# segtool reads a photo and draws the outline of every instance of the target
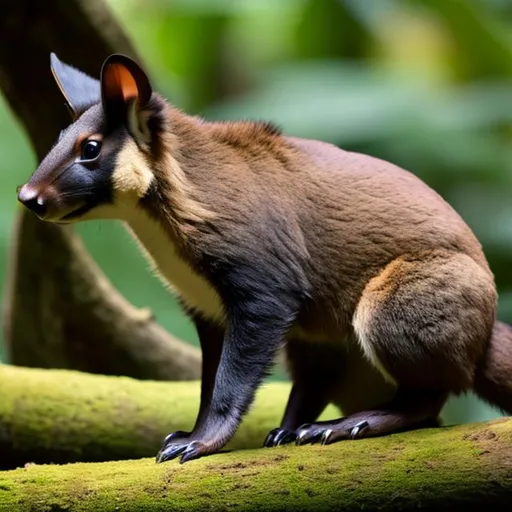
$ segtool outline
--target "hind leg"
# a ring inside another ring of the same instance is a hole
[[[487,345],[496,314],[496,292],[491,274],[466,255],[450,253],[437,253],[415,258],[401,258],[390,263],[383,272],[368,283],[362,295],[353,319],[354,332],[366,356],[386,377],[397,384],[398,392],[393,400],[371,410],[361,411],[339,420],[304,425],[297,431],[297,444],[320,441],[326,443],[349,438],[377,436],[435,424],[448,395],[469,389],[473,381],[476,365]]]
[[[296,429],[305,422],[313,422],[323,411],[330,400],[333,388],[340,373],[340,365],[343,365],[343,351],[337,345],[320,345],[299,340],[290,340],[286,347],[286,357],[293,384],[280,427],[273,429],[268,435],[264,442],[264,447],[271,447],[289,443],[296,440]]]

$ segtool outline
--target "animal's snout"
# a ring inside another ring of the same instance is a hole
[[[43,195],[37,189],[33,187],[28,184],[25,184],[19,189],[18,194],[18,199],[22,204],[33,212],[40,217],[44,217],[47,210],[47,202]]]

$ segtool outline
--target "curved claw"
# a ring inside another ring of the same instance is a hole
[[[192,441],[186,448],[182,455],[180,459],[180,464],[184,463],[191,460],[196,459],[208,453],[205,445],[198,441]]]
[[[351,430],[349,435],[351,439],[356,439],[363,431],[367,429],[369,425],[367,421],[363,420],[355,425]]]
[[[323,445],[329,444],[329,439],[333,431],[332,429],[327,429],[323,431],[323,432],[320,439],[320,443]]]
[[[297,431],[297,436],[295,442],[296,445],[303,445],[307,443],[314,443],[319,441],[324,431],[324,429],[314,425],[315,424],[305,424],[300,427]]]
[[[289,430],[283,429],[278,427],[270,431],[266,438],[264,442],[264,447],[274,447],[294,442],[297,436],[295,432]]]
[[[184,443],[178,444],[170,444],[163,448],[159,451],[156,457],[156,462],[161,463],[175,458],[185,451],[190,443]]]

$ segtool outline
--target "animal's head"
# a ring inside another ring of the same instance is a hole
[[[72,124],[63,131],[55,145],[40,164],[27,183],[18,189],[18,200],[42,219],[55,222],[69,222],[101,217],[118,217],[122,206],[129,208],[146,194],[153,177],[149,164],[156,132],[162,128],[164,102],[153,93],[147,76],[134,61],[123,55],[111,55],[103,64],[99,81],[58,60],[57,55],[51,54],[51,67],[54,77],[66,101],[73,118]]]

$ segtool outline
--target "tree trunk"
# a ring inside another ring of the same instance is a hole
[[[420,510],[437,512],[469,509],[490,511],[509,510],[512,502],[512,419],[501,419],[490,422],[435,429],[425,429],[381,438],[341,442],[327,446],[289,446],[216,454],[181,465],[176,460],[156,465],[153,458],[118,462],[40,466],[31,464],[19,469],[0,473],[0,511],[152,511],[185,511],[198,510],[221,511],[339,511],[376,510],[391,511]],[[192,383],[177,383],[158,387],[188,386]]]
[[[182,380],[200,378],[200,356],[199,351],[175,339],[156,324],[147,311],[138,311],[121,297],[93,262],[71,228],[43,222],[27,211],[21,211],[17,222],[4,301],[4,337],[10,362],[19,365],[52,368],[73,368],[96,373],[121,374],[142,378]],[[0,20],[0,86],[14,112],[26,129],[39,160],[44,156],[56,139],[60,130],[70,122],[62,97],[51,75],[48,55],[53,51],[62,59],[97,77],[104,58],[113,52],[122,52],[140,60],[127,38],[101,0],[56,0],[38,3],[31,0],[8,0],[3,2]]]

